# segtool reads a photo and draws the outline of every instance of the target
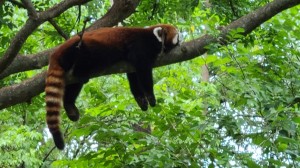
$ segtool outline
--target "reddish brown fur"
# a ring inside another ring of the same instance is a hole
[[[78,110],[75,105],[75,100],[78,95],[83,84],[88,80],[89,76],[92,72],[97,72],[103,70],[119,61],[128,61],[135,67],[139,74],[133,73],[128,75],[132,93],[137,101],[142,110],[147,110],[148,101],[152,107],[155,105],[155,98],[153,92],[152,69],[152,65],[160,51],[165,48],[170,49],[178,44],[172,44],[172,40],[178,33],[176,29],[170,25],[157,25],[147,28],[104,28],[89,32],[85,32],[83,36],[83,44],[78,50],[77,46],[80,39],[79,36],[75,36],[64,43],[51,55],[46,81],[46,119],[49,129],[53,136],[56,146],[60,149],[64,149],[64,143],[62,134],[59,129],[60,117],[60,111],[64,98],[64,106],[69,118],[73,121],[78,120],[79,116]],[[72,75],[82,78],[85,82],[72,86],[69,85],[65,86],[64,74],[72,69]],[[162,27],[165,34],[164,44],[160,43],[153,34],[153,30],[157,27]],[[136,74],[146,78],[138,83]],[[144,90],[135,87],[143,83]],[[142,73],[145,73],[144,77]],[[74,89],[74,95],[72,92]]]

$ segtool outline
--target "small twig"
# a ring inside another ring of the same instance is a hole
[[[82,142],[81,140],[79,144],[78,142],[78,147],[74,153],[75,153],[73,157],[74,160],[78,155],[82,146],[83,146],[86,140],[91,134],[91,132],[89,135],[85,136],[83,136]]]
[[[149,20],[152,20],[154,17],[155,12],[157,11],[158,5],[158,1],[157,1],[155,2],[154,2],[151,15],[149,18]]]
[[[228,52],[230,57],[235,61],[241,71],[242,75],[244,80],[246,80],[246,76],[244,72],[244,70],[240,64],[237,59],[228,47],[229,46],[225,46],[225,48],[226,48]]]
[[[73,30],[78,22],[79,23],[80,23],[81,13],[81,5],[78,5],[78,15],[74,25],[73,26],[71,30]],[[78,33],[78,30],[77,31]]]
[[[82,38],[86,27],[86,23],[91,20],[91,17],[86,17],[84,21],[84,25],[81,32],[78,34],[80,38],[80,40],[77,46],[77,48],[79,48],[80,50],[82,43]]]
[[[45,162],[52,152],[56,147],[54,147],[56,146],[52,147],[52,149],[47,153],[42,162],[44,163]],[[40,166],[40,168],[44,165],[42,163]]]
[[[81,5],[78,5],[78,16],[76,20],[77,23],[80,23],[81,13]]]
[[[52,25],[56,30],[65,40],[69,39],[69,36],[65,33],[63,31],[59,26],[53,19],[52,19],[47,20],[51,23],[49,24],[53,24]]]
[[[53,151],[56,147],[55,145],[54,147],[52,147],[50,151],[47,153],[45,157],[44,157],[42,162],[44,163]],[[70,126],[68,125],[64,133],[64,138],[68,133],[68,131]],[[40,168],[44,165],[42,163],[39,168]]]
[[[235,17],[238,17],[238,15],[233,4],[232,0],[229,0],[229,2],[232,12]]]

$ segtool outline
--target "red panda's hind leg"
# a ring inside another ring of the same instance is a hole
[[[78,120],[80,116],[79,111],[75,104],[76,99],[78,96],[82,88],[83,84],[84,83],[74,83],[76,84],[71,84],[66,86],[65,88],[64,99],[63,97],[64,106],[66,113],[69,119],[73,121],[78,121]]]
[[[154,107],[156,104],[156,99],[154,93],[152,72],[152,68],[145,65],[141,67],[140,66],[136,67],[137,72],[137,76],[140,86],[142,89],[144,93],[146,99],[151,107]]]
[[[139,80],[136,72],[130,72],[132,73],[127,73],[127,77],[129,82],[130,88],[131,91],[137,103],[142,110],[145,111],[148,109],[148,103],[146,98],[142,87]]]

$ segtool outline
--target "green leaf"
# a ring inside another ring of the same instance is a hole
[[[246,165],[249,167],[254,168],[258,168],[262,167],[259,165],[251,159],[247,159],[246,161]]]
[[[300,117],[296,117],[292,118],[292,120],[298,124],[300,124]]]

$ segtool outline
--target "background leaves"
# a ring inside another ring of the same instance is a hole
[[[299,63],[299,24],[300,16],[298,6],[281,13],[265,23],[247,36],[242,36],[243,29],[232,30],[229,37],[236,41],[227,46],[213,45],[207,46],[208,50],[207,55],[193,60],[154,69],[155,91],[159,105],[144,112],[139,109],[131,95],[125,74],[114,75],[93,79],[85,85],[77,101],[81,114],[79,122],[73,123],[63,114],[62,122],[68,144],[67,149],[62,152],[55,150],[48,155],[54,145],[46,128],[44,118],[44,93],[36,97],[30,102],[21,104],[2,110],[0,117],[0,167],[16,167],[22,165],[29,167],[107,167],[259,167],[298,167],[300,163],[299,144],[299,125],[300,121],[299,98]],[[158,23],[172,23],[182,31],[186,40],[198,37],[206,33],[214,35],[220,27],[267,3],[269,1],[210,1],[210,8],[201,1],[159,1],[142,1],[135,14],[125,20],[122,24],[128,26],[145,26]],[[25,10],[6,1],[0,8],[0,14],[4,16],[0,21],[0,56],[4,53],[11,39],[27,18]],[[26,42],[22,49],[21,54],[31,54],[58,45],[64,41],[48,22],[39,27]],[[78,8],[74,7],[54,19],[70,37],[82,28],[82,22],[77,23]],[[103,16],[110,5],[109,1],[93,1],[82,7],[82,16],[92,16],[96,18]],[[41,71],[37,70],[19,73],[8,77],[0,82],[1,87],[21,81]],[[47,9],[59,1],[33,1],[35,6],[39,10]],[[204,82],[201,75],[201,68],[205,64],[209,70],[209,82]],[[146,131],[151,127],[151,135]],[[138,127],[142,131],[136,131]]]

